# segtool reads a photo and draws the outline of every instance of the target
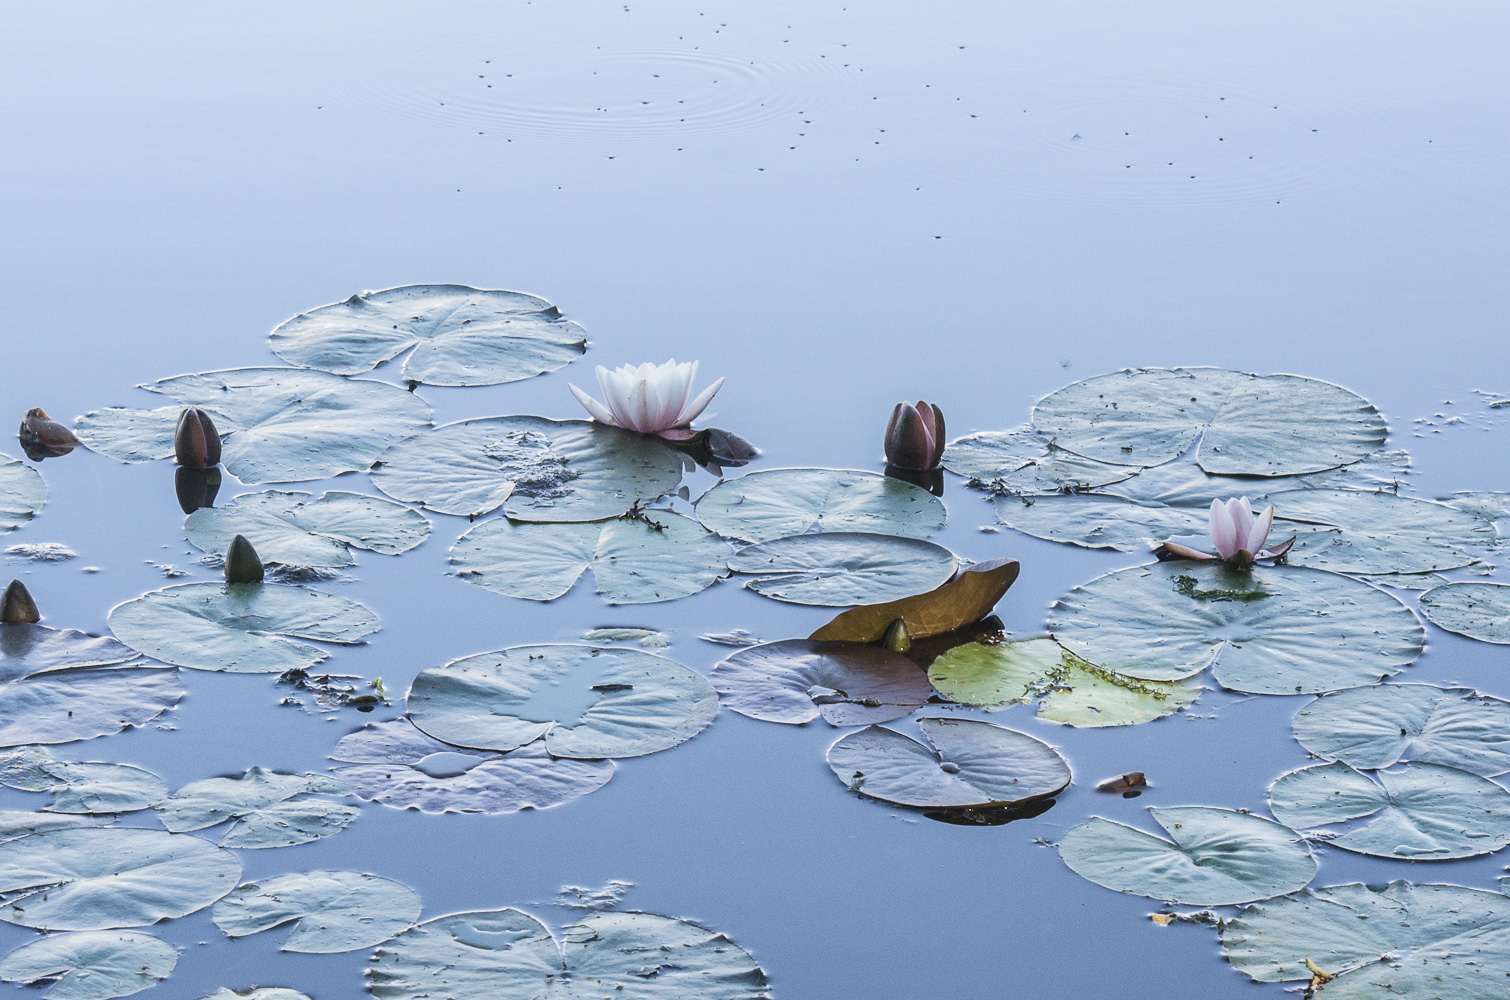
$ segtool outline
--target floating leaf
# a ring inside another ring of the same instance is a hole
[[[745,585],[759,594],[786,602],[825,606],[871,604],[921,594],[941,586],[953,576],[958,564],[951,552],[930,542],[887,535],[845,532],[827,532],[789,537],[745,547],[729,560],[730,570],[752,576]]]
[[[1439,628],[1482,641],[1499,644],[1510,644],[1510,585],[1478,582],[1455,582],[1433,588],[1420,596],[1419,605],[1424,616]]]
[[[215,924],[230,938],[247,937],[294,921],[295,927],[279,949],[286,952],[324,954],[347,952],[379,944],[413,924],[422,911],[419,893],[397,881],[352,871],[313,871],[277,876],[241,885],[217,903],[212,913]]]
[[[585,333],[578,324],[563,319],[556,307],[543,299],[520,292],[480,289],[454,284],[408,285],[362,294],[297,315],[278,326],[269,337],[273,352],[290,364],[347,375],[363,373],[413,347],[403,367],[404,379],[440,386],[482,386],[517,381],[559,369],[586,352]]]
[[[1447,765],[1487,777],[1510,771],[1510,703],[1466,688],[1444,688],[1423,684],[1382,684],[1325,694],[1298,711],[1291,724],[1296,738],[1310,753],[1327,760],[1339,760],[1358,769],[1383,769],[1405,760]]]
[[[51,1000],[105,1000],[134,994],[153,986],[169,976],[178,961],[178,952],[172,945],[150,934],[131,931],[99,931],[93,932],[49,935],[22,946],[0,960],[0,979],[32,985],[47,982],[54,984],[43,994]]]
[[[1135,466],[1107,464],[1049,447],[1047,441],[1033,429],[1025,427],[1010,431],[979,432],[957,439],[948,445],[942,461],[944,467],[961,476],[993,484],[1010,492],[1029,493],[1075,492],[1104,487],[1134,475],[1139,471]]]
[[[0,844],[0,891],[5,897],[0,919],[25,926],[53,930],[98,930],[145,925],[190,914],[214,902],[233,889],[242,869],[235,855],[196,837],[145,829],[83,829],[50,830]]]
[[[1494,523],[1501,538],[1510,536],[1510,506],[1510,493],[1486,491],[1462,491],[1440,499],[1440,502],[1472,514],[1486,521]]]
[[[272,584],[228,584],[205,582],[178,585],[155,591],[111,609],[108,622],[115,635],[131,647],[167,663],[198,669],[248,673],[278,673],[311,667],[329,656],[325,651],[294,639],[355,645],[380,627],[375,613],[357,602],[303,587]]]
[[[36,624],[17,623],[0,625],[0,681],[7,681],[43,672],[73,668],[114,665],[135,659],[141,654],[114,639],[96,637],[74,630],[59,630]]]
[[[421,513],[389,500],[357,493],[331,491],[317,498],[301,492],[268,491],[237,496],[232,506],[198,509],[188,516],[184,526],[188,541],[204,551],[223,555],[238,533],[251,540],[263,561],[301,566],[342,567],[353,565],[351,547],[392,555],[410,550],[425,540],[430,530],[429,522]]]
[[[1326,840],[1330,845],[1370,855],[1416,861],[1470,857],[1490,853],[1510,844],[1510,792],[1489,779],[1457,769],[1428,763],[1411,763],[1396,771],[1378,771],[1372,778],[1338,762],[1298,769],[1281,776],[1270,789],[1270,809],[1279,820],[1296,829],[1310,830],[1356,820],[1368,820]]]
[[[46,483],[36,469],[6,455],[0,454],[0,532],[13,530],[31,519],[43,506],[47,493]]]
[[[0,684],[0,746],[66,743],[110,734],[148,722],[176,704],[185,694],[176,669],[129,666],[54,670]]]
[[[922,718],[918,721],[929,746],[876,724],[849,734],[830,747],[827,757],[830,768],[850,790],[883,801],[923,808],[956,808],[1012,805],[1057,794],[1067,786],[1072,778],[1068,764],[1051,746],[1028,735],[990,723],[965,719]]]
[[[932,691],[925,674],[905,656],[879,647],[857,643],[827,643],[795,638],[741,649],[714,667],[710,677],[725,706],[748,717],[772,722],[803,724],[821,715],[832,726],[850,726],[889,721],[911,713],[925,703]]]
[[[1190,508],[1140,504],[1115,496],[1099,494],[1078,495],[999,496],[994,499],[995,512],[1002,523],[1031,536],[1061,543],[1126,551],[1143,548],[1151,541],[1190,535],[1205,530],[1207,519],[1206,511]]]
[[[942,528],[947,517],[943,503],[926,490],[901,480],[868,472],[816,468],[768,469],[719,483],[705,493],[695,504],[699,520],[707,527],[723,535],[756,543],[812,531],[846,531],[896,535],[911,538],[925,538]]]
[[[916,640],[952,632],[986,617],[1018,576],[1020,566],[1014,559],[996,559],[961,568],[952,579],[931,591],[880,604],[861,606],[845,611],[810,636],[813,640],[830,641],[879,642],[894,620],[903,619],[910,637]]]
[[[227,988],[222,988],[214,993],[201,998],[199,1000],[312,1000],[308,996],[290,989],[274,987],[264,987],[240,991],[234,991]]]
[[[108,818],[84,815],[18,811],[0,811],[0,843],[51,830],[99,826],[109,822]]]
[[[351,789],[338,779],[311,774],[300,775],[277,773],[255,766],[239,776],[211,778],[187,784],[156,807],[165,828],[175,833],[191,832],[234,821],[219,842],[224,847],[247,848],[275,848],[311,842],[338,833],[359,815],[360,808],[316,795],[348,795]]]
[[[119,408],[113,407],[92,411],[77,419],[74,430],[81,442],[92,451],[128,464],[144,463],[170,457],[175,454],[175,433],[183,407],[174,405],[152,409]],[[217,414],[218,430],[224,435],[239,428],[226,418]]]
[[[448,812],[498,814],[556,806],[599,789],[615,774],[615,764],[610,760],[574,760],[553,757],[537,742],[505,754],[463,750],[428,737],[405,718],[370,725],[341,739],[332,753],[332,759],[356,765],[334,768],[335,776],[347,783],[358,797],[398,808],[412,808],[428,813]]]
[[[1228,689],[1265,694],[1315,693],[1377,682],[1414,661],[1424,646],[1424,631],[1410,610],[1386,592],[1350,578],[1315,570],[1285,567],[1233,571],[1220,564],[1178,563],[1145,565],[1112,572],[1079,587],[1053,606],[1048,628],[1070,652],[1117,673],[1142,679],[1168,681],[1192,676],[1213,663],[1215,678]]]
[[[1353,490],[1305,490],[1273,493],[1255,500],[1255,506],[1275,505],[1276,519],[1270,536],[1277,539],[1297,535],[1287,562],[1339,572],[1366,574],[1397,573],[1408,574],[1447,570],[1472,564],[1476,558],[1465,549],[1491,547],[1497,539],[1491,525],[1478,517],[1440,503],[1403,497],[1390,493]]]
[[[697,594],[728,574],[729,544],[690,518],[669,511],[651,510],[636,516],[589,523],[521,523],[498,517],[477,525],[461,537],[451,551],[450,560],[460,578],[508,596],[541,601],[552,600],[569,592],[586,568],[593,571],[599,593],[611,604],[636,604],[666,601]]]
[[[167,787],[158,776],[138,767],[121,763],[56,761],[46,757],[44,751],[43,758],[0,774],[0,782],[10,787],[33,792],[52,792],[54,797],[47,809],[52,812],[82,814],[117,814],[149,808],[167,796]]]
[[[674,747],[705,729],[718,710],[718,695],[704,677],[669,659],[637,649],[564,644],[521,646],[472,656],[420,672],[408,695],[408,712],[415,725],[435,738],[457,746],[508,751],[544,737],[546,749],[554,756],[583,759],[634,757]]]
[[[561,991],[566,983],[574,994],[634,1000],[769,1000],[765,975],[750,955],[723,935],[685,920],[638,912],[595,913],[564,927],[560,946],[541,922],[520,910],[504,909],[453,914],[420,923],[377,950],[366,973],[372,995],[380,1000],[410,1000],[445,997],[449,1000],[532,1000]]]
[[[1106,888],[1180,904],[1206,906],[1230,905],[1272,897],[1301,888],[1314,877],[1318,866],[1308,846],[1294,831],[1267,819],[1232,810],[1200,806],[1164,808],[1150,807],[1150,814],[1169,836],[1167,840],[1127,825],[1097,817],[1066,832],[1059,845],[1061,859],[1079,875]]]

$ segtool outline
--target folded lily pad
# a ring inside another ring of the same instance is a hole
[[[945,548],[923,540],[856,532],[827,532],[786,537],[746,547],[729,559],[729,569],[750,577],[745,586],[764,596],[791,603],[830,606],[858,605],[892,601],[933,590],[952,578],[958,565],[954,555]]]
[[[139,666],[118,666],[53,670],[0,683],[0,747],[33,744],[60,744],[107,735],[136,726],[142,726],[176,704],[185,694],[177,669]]]
[[[586,352],[585,333],[578,324],[564,320],[555,306],[535,296],[513,291],[479,289],[456,284],[407,285],[365,293],[302,313],[280,324],[268,337],[273,351],[290,364],[347,375],[364,373],[414,347],[403,367],[403,378],[416,382],[446,386],[479,386],[518,381],[558,369]]]
[[[543,737],[546,749],[554,756],[584,759],[634,757],[671,748],[696,735],[710,724],[718,708],[718,695],[704,677],[669,659],[636,649],[563,644],[522,646],[475,655],[420,672],[408,693],[408,713],[415,725],[432,737],[457,746],[508,752]]]
[[[214,902],[233,889],[242,869],[235,855],[200,838],[155,830],[119,828],[101,829],[82,828],[49,830],[0,844],[0,891],[6,902],[0,909],[0,919],[23,926],[56,930],[99,930],[145,925],[190,914]]]
[[[952,579],[931,591],[888,602],[861,606],[844,611],[809,637],[814,640],[828,641],[879,642],[894,621],[902,618],[912,639],[921,639],[953,632],[986,617],[1017,578],[1020,567],[1015,559],[996,559],[961,568]]]
[[[502,506],[506,515],[520,521],[590,521],[617,516],[674,490],[681,480],[683,458],[656,438],[585,420],[553,420],[536,416],[501,416],[449,423],[387,450],[371,476],[379,489],[395,499],[419,503],[436,512],[469,516],[485,514]]]
[[[266,491],[238,496],[231,506],[197,509],[186,518],[184,527],[188,541],[206,552],[223,554],[236,534],[250,539],[263,561],[301,566],[342,567],[353,565],[352,547],[394,556],[422,544],[431,528],[423,514],[393,501],[363,494],[332,491],[317,498],[302,492]]]
[[[1330,825],[1349,825],[1341,834],[1325,838],[1330,845],[1364,854],[1414,861],[1462,858],[1492,853],[1510,843],[1510,792],[1491,780],[1458,769],[1429,763],[1411,763],[1398,770],[1376,772],[1371,778],[1344,763],[1336,762],[1299,769],[1280,776],[1270,789],[1270,808],[1277,819],[1298,830],[1311,830]]]
[[[1136,466],[1108,464],[1050,447],[1046,439],[1030,426],[1007,431],[977,432],[949,442],[942,460],[943,466],[956,474],[1016,493],[1047,493],[1096,489],[1127,479],[1139,472]]]
[[[718,483],[696,502],[697,517],[706,527],[723,535],[751,542],[762,542],[812,531],[851,531],[925,538],[943,527],[947,515],[942,501],[917,485],[869,472],[816,468],[768,469]]]
[[[1112,890],[1187,905],[1209,906],[1230,905],[1268,898],[1299,889],[1313,879],[1318,866],[1308,846],[1295,832],[1275,822],[1243,812],[1204,806],[1150,807],[1149,812],[1171,839],[1166,839],[1118,822],[1096,817],[1068,831],[1059,842],[1060,855],[1065,864],[1082,877]]]
[[[32,792],[52,792],[54,801],[46,808],[51,812],[101,815],[131,812],[149,808],[167,796],[169,790],[157,775],[132,765],[103,762],[72,762],[51,760],[44,752],[42,758],[15,768],[8,767],[0,775],[0,782],[9,787]]]
[[[358,807],[322,796],[350,795],[350,788],[339,779],[312,774],[301,775],[278,773],[255,766],[239,776],[211,778],[187,784],[156,807],[164,827],[177,834],[211,828],[228,821],[232,823],[219,842],[224,847],[247,848],[275,848],[311,842],[340,832],[361,813]]]
[[[363,604],[300,586],[269,584],[228,584],[205,582],[178,585],[154,591],[115,607],[109,614],[109,625],[117,637],[131,647],[167,663],[197,669],[247,673],[278,673],[311,667],[328,657],[327,652],[296,639],[355,645],[380,628],[377,616]]]
[[[36,469],[7,455],[0,454],[0,532],[13,530],[31,519],[44,505],[47,493],[46,483]]]
[[[0,624],[0,683],[43,672],[73,668],[115,665],[138,658],[140,654],[116,639],[91,636],[75,630],[60,630],[37,624]]]
[[[31,985],[52,983],[43,995],[50,1000],[109,1000],[138,993],[166,979],[176,966],[179,954],[174,946],[150,934],[132,931],[98,931],[84,933],[54,934],[29,942],[0,959],[0,979]]]
[[[1048,629],[1070,652],[1117,673],[1146,680],[1170,681],[1196,675],[1211,664],[1217,681],[1229,689],[1262,694],[1314,693],[1373,683],[1392,675],[1418,657],[1424,645],[1424,631],[1410,610],[1387,592],[1345,576],[1309,569],[1282,567],[1234,571],[1221,564],[1157,563],[1114,571],[1077,588],[1053,605]]]
[[[470,813],[501,814],[558,805],[599,789],[615,774],[616,765],[610,760],[577,760],[552,757],[538,741],[505,754],[461,749],[431,738],[405,718],[370,725],[341,739],[332,753],[332,759],[353,765],[334,768],[335,776],[349,785],[357,796],[396,808],[415,809],[428,813]]]
[[[802,724],[821,716],[832,726],[850,726],[889,721],[909,714],[926,703],[932,691],[926,675],[911,661],[897,652],[866,644],[793,639],[743,648],[714,667],[710,677],[725,706],[748,717],[779,723]]]
[[[1439,628],[1482,641],[1499,644],[1510,644],[1510,585],[1479,582],[1453,582],[1432,589],[1420,596],[1419,605],[1424,616]]]
[[[636,516],[586,523],[526,523],[498,517],[478,524],[461,537],[451,550],[450,561],[458,577],[508,596],[541,601],[553,600],[569,592],[583,572],[591,567],[599,592],[609,604],[637,604],[667,601],[696,594],[728,575],[729,544],[690,518],[666,510],[650,510]]]
[[[1313,755],[1361,769],[1387,768],[1406,760],[1445,765],[1488,777],[1510,771],[1510,703],[1466,688],[1445,688],[1423,684],[1380,684],[1324,694],[1298,711],[1291,724],[1297,740]]]
[[[880,800],[918,808],[949,809],[1012,805],[1057,794],[1071,783],[1069,764],[1051,746],[1024,733],[978,720],[923,718],[918,721],[928,745],[876,724],[847,735],[830,747],[827,757],[830,768],[850,790]]]
[[[283,875],[243,884],[215,904],[212,920],[230,938],[241,938],[293,922],[295,927],[279,949],[286,952],[325,954],[347,952],[380,944],[414,923],[422,912],[419,893],[397,881],[353,871],[313,871]]]

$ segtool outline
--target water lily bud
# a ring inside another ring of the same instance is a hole
[[[72,451],[80,442],[71,429],[53,419],[41,408],[32,408],[26,412],[18,430],[18,439],[24,451],[34,460],[65,455]]]
[[[0,597],[0,623],[9,624],[36,623],[40,621],[40,613],[31,595],[23,583],[17,579],[13,579]]]
[[[904,653],[911,649],[912,644],[909,632],[903,618],[897,618],[888,627],[882,639],[882,645],[887,649],[897,652]]]
[[[261,583],[264,579],[264,570],[263,563],[250,542],[245,536],[239,534],[234,536],[227,550],[224,562],[225,576],[228,583],[236,584]]]
[[[180,466],[196,469],[210,468],[219,464],[221,456],[221,443],[219,435],[209,415],[199,408],[190,406],[184,409],[178,421],[174,443],[176,460]]]
[[[903,469],[918,470],[930,470],[937,466],[943,451],[943,420],[941,411],[921,400],[916,406],[900,402],[894,409],[885,434],[885,449],[887,461],[890,465]]]

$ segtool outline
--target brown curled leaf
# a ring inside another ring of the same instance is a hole
[[[911,640],[915,640],[950,632],[977,621],[988,615],[1019,574],[1020,566],[1016,559],[998,559],[977,564],[961,570],[949,581],[931,591],[880,604],[859,606],[842,613],[809,637],[817,641],[880,642],[895,621],[901,619]]]

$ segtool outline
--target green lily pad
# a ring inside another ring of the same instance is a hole
[[[190,914],[214,902],[233,889],[242,869],[235,855],[200,838],[155,830],[118,828],[96,829],[54,829],[0,844],[0,891],[5,897],[0,919],[23,926],[55,930],[98,930],[145,925]]]
[[[460,284],[408,285],[361,294],[299,314],[278,326],[269,337],[273,351],[289,364],[347,375],[362,374],[414,347],[403,367],[404,379],[440,386],[483,386],[517,381],[559,369],[586,352],[585,333],[578,324],[564,320],[555,306],[536,296],[511,291],[478,289]]]
[[[31,519],[44,505],[47,493],[46,483],[36,469],[7,455],[0,454],[0,532],[13,530]]]
[[[995,512],[1002,523],[1031,536],[1061,543],[1123,551],[1146,549],[1151,542],[1205,532],[1208,513],[1194,508],[1141,504],[1116,496],[1092,493],[1091,494],[1008,495],[993,497]]]
[[[89,412],[77,419],[74,430],[77,437],[90,451],[129,464],[137,464],[171,457],[175,454],[174,442],[177,425],[183,407],[174,405],[150,409],[111,407]],[[218,412],[214,420],[222,438],[239,427]]]
[[[696,594],[728,575],[729,544],[689,517],[663,510],[648,510],[637,516],[585,523],[523,523],[500,517],[480,523],[463,535],[451,550],[450,561],[458,577],[507,596],[540,601],[553,600],[569,592],[583,572],[591,567],[599,593],[609,604],[637,604],[667,601]]]
[[[1318,867],[1309,847],[1295,832],[1275,822],[1243,812],[1204,806],[1150,807],[1149,812],[1170,838],[1166,839],[1118,822],[1096,817],[1066,832],[1058,845],[1063,862],[1080,876],[1112,890],[1187,905],[1209,906],[1230,905],[1268,898],[1299,889],[1313,879]]]
[[[1277,511],[1271,538],[1298,537],[1286,560],[1292,564],[1356,574],[1425,573],[1463,567],[1477,560],[1469,549],[1487,550],[1497,542],[1492,525],[1476,516],[1439,503],[1399,496],[1393,493],[1352,490],[1304,490],[1273,493],[1253,501],[1258,508],[1272,503]]]
[[[1466,688],[1445,688],[1422,684],[1381,684],[1324,694],[1298,711],[1291,724],[1297,740],[1313,755],[1364,769],[1386,768],[1406,760],[1445,765],[1488,777],[1510,771],[1510,703]]]
[[[1419,605],[1424,616],[1440,628],[1481,641],[1499,644],[1510,644],[1510,585],[1478,582],[1453,582],[1432,589],[1421,595]]]
[[[444,812],[499,814],[558,805],[599,789],[613,777],[617,766],[610,760],[577,760],[552,757],[538,741],[505,754],[460,749],[427,736],[405,718],[370,725],[341,739],[332,753],[332,759],[354,765],[334,768],[334,776],[347,783],[358,797],[393,807],[432,813]]]
[[[1178,562],[1147,565],[1112,572],[1077,588],[1051,608],[1048,628],[1074,654],[1117,673],[1145,680],[1170,681],[1192,676],[1213,665],[1216,680],[1228,689],[1263,694],[1315,693],[1377,682],[1416,660],[1424,646],[1424,631],[1410,610],[1389,593],[1347,577],[1316,570],[1283,567],[1233,571],[1221,565]]]
[[[1008,431],[977,432],[949,442],[942,460],[943,466],[956,474],[1016,493],[1034,493],[1075,492],[1100,488],[1129,478],[1139,471],[1136,466],[1106,464],[1051,447],[1044,437],[1028,426]]]
[[[812,531],[868,532],[924,539],[943,527],[947,515],[942,501],[924,489],[907,482],[869,472],[815,468],[765,469],[715,485],[696,502],[697,517],[706,527],[725,536],[751,542],[762,542]]]
[[[800,725],[820,716],[832,726],[852,726],[889,721],[909,714],[924,705],[932,691],[926,675],[910,660],[899,653],[867,644],[793,639],[743,648],[715,666],[710,677],[725,706],[752,719]]]
[[[298,775],[273,772],[255,766],[239,776],[211,778],[187,784],[156,807],[164,827],[177,834],[211,828],[230,821],[231,825],[219,841],[223,847],[246,848],[273,848],[308,843],[340,832],[361,813],[358,807],[320,796],[342,796],[350,794],[349,786],[337,779],[313,774]]]
[[[1333,384],[1291,375],[1255,376],[1214,368],[1130,369],[1074,383],[1040,400],[1033,409],[1033,425],[1057,447],[1109,464],[1155,466],[1176,458],[1198,442],[1197,463],[1209,473],[1245,476],[1281,476],[1320,471],[1360,460],[1383,445],[1387,430],[1383,416],[1364,398]]]
[[[1489,779],[1458,769],[1429,763],[1411,763],[1399,770],[1378,772],[1370,777],[1339,761],[1295,770],[1279,777],[1270,789],[1270,809],[1277,819],[1298,830],[1311,830],[1330,825],[1349,825],[1341,834],[1325,838],[1330,845],[1364,854],[1412,861],[1463,858],[1492,853],[1510,843],[1510,792]]]
[[[385,451],[371,477],[380,490],[395,499],[419,503],[437,512],[475,517],[503,506],[505,515],[520,521],[591,521],[620,515],[677,488],[683,469],[683,458],[656,438],[584,420],[553,420],[536,416],[500,416],[449,423]]]
[[[169,790],[157,775],[132,765],[102,762],[72,762],[51,760],[42,750],[41,758],[0,773],[0,782],[9,787],[32,792],[52,792],[54,801],[46,808],[53,812],[79,814],[118,814],[149,808],[167,796]]]
[[[145,724],[176,704],[185,693],[176,668],[124,666],[54,670],[0,683],[0,747],[33,744],[60,744],[107,735]]]
[[[1024,733],[978,720],[923,718],[918,721],[928,745],[876,724],[849,734],[830,746],[827,757],[830,768],[851,791],[880,800],[918,808],[949,809],[1012,805],[1057,794],[1071,783],[1069,764],[1051,746]]]
[[[230,938],[245,937],[293,922],[295,927],[279,949],[286,952],[324,954],[347,952],[380,944],[414,923],[422,912],[419,893],[397,881],[353,871],[313,871],[278,876],[244,884],[216,903],[212,915],[216,926]]]
[[[420,545],[429,534],[430,524],[422,513],[390,500],[357,493],[331,491],[317,498],[301,492],[266,491],[238,496],[231,506],[197,509],[186,518],[184,527],[188,541],[204,551],[223,555],[235,535],[243,535],[252,542],[262,560],[290,565],[336,568],[353,565],[352,547],[394,556]]]
[[[150,934],[132,931],[100,931],[84,933],[54,934],[29,942],[0,959],[0,979],[31,985],[52,983],[44,995],[50,1000],[108,1000],[141,992],[166,979],[176,966],[179,952],[172,945]]]
[[[228,584],[207,582],[178,585],[154,591],[115,607],[109,614],[109,625],[117,637],[131,647],[164,662],[197,669],[247,673],[280,673],[293,669],[308,669],[328,657],[328,652],[295,639],[350,645],[358,643],[380,628],[377,616],[360,603],[300,586],[269,584]]]
[[[785,602],[824,606],[862,605],[890,601],[930,591],[952,578],[959,564],[952,553],[942,547],[923,540],[856,532],[827,532],[786,537],[746,547],[729,559],[729,569],[750,577],[745,586],[761,595]]]
[[[560,945],[541,921],[515,908],[453,914],[422,922],[376,950],[366,974],[372,995],[380,1000],[416,1000],[445,997],[449,1000],[532,1000],[568,989],[577,995],[642,1000],[770,1000],[765,974],[746,951],[721,934],[686,920],[638,912],[597,912],[563,928]]]
[[[0,815],[0,843],[51,830],[101,826],[110,821],[108,817],[104,817],[76,814],[66,814],[20,811],[2,811]]]
[[[60,630],[37,624],[0,624],[0,682],[51,671],[83,667],[110,666],[138,658],[140,654],[115,639],[96,637],[74,630]]]
[[[712,720],[718,709],[718,696],[706,678],[668,659],[638,649],[563,644],[522,646],[475,655],[420,672],[408,693],[408,714],[416,726],[436,739],[461,747],[509,751],[544,737],[546,749],[554,756],[582,759],[634,757],[671,748],[701,732]]]

